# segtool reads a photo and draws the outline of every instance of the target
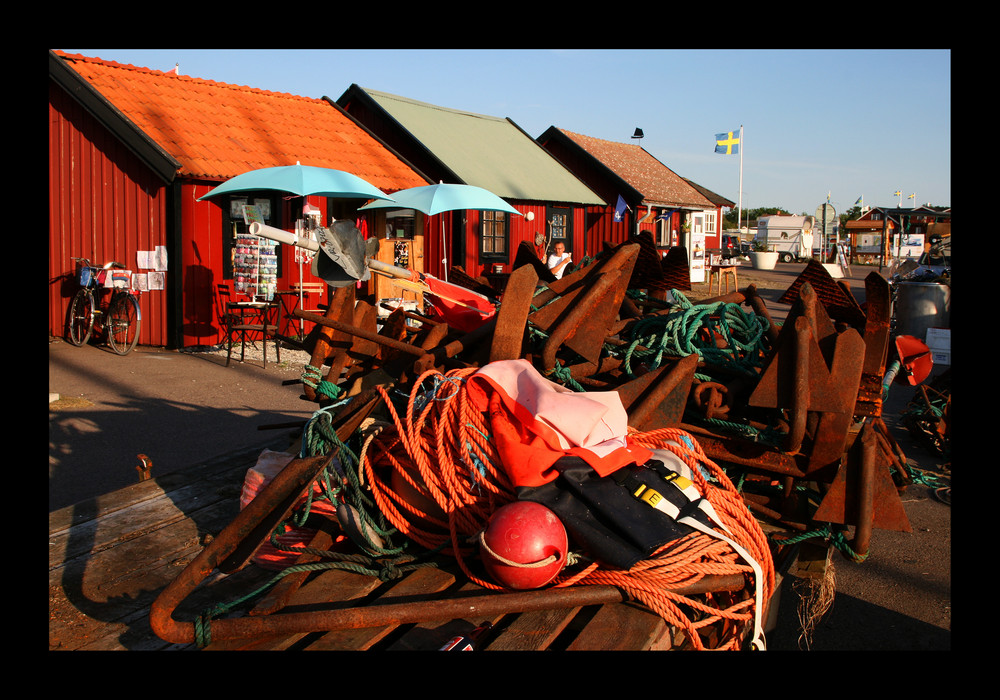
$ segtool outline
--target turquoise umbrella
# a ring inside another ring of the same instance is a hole
[[[498,196],[483,188],[471,185],[442,183],[431,185],[411,188],[395,192],[392,196],[392,201],[382,201],[372,202],[359,208],[359,211],[379,208],[402,209],[415,209],[427,215],[434,215],[453,210],[477,210],[500,211],[521,215],[519,211]]]
[[[286,192],[300,196],[310,195],[343,198],[375,199],[393,201],[391,197],[358,176],[340,170],[295,164],[291,166],[279,166],[252,170],[229,179],[197,199],[202,200],[216,195],[255,190],[273,190]]]
[[[444,212],[458,210],[500,211],[520,215],[522,214],[498,196],[483,188],[471,185],[439,183],[432,185],[410,188],[393,193],[393,201],[375,201],[359,207],[359,211],[378,209],[412,209],[420,211],[427,215],[436,215]],[[442,219],[441,226],[442,245],[445,253],[445,280],[447,280],[447,247],[445,241],[444,224]]]

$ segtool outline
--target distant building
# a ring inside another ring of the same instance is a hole
[[[872,264],[887,264],[893,258],[917,257],[927,246],[927,234],[936,231],[950,231],[951,209],[938,210],[925,206],[913,208],[892,208],[874,207],[868,210],[857,219],[845,222],[845,230],[849,240],[852,261]]]

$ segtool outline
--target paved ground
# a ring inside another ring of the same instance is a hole
[[[118,356],[105,347],[89,346],[75,347],[58,339],[49,343],[49,392],[58,394],[60,399],[49,407],[49,507],[51,511],[137,482],[140,453],[151,459],[153,476],[193,467],[223,455],[256,452],[275,443],[287,448],[287,430],[260,430],[261,426],[306,420],[317,406],[300,398],[302,364],[268,362],[266,370],[259,361],[225,365],[225,355],[169,351],[141,346],[127,356]]]
[[[261,426],[305,420],[316,406],[299,398],[301,362],[289,361],[292,353],[283,353],[286,363],[269,362],[266,370],[256,361],[225,367],[225,355],[141,348],[122,358],[101,347],[76,348],[58,339],[49,342],[49,392],[61,396],[49,411],[49,510],[55,510],[137,482],[140,453],[149,456],[154,476],[180,469],[190,469],[224,455],[256,455],[265,447],[284,449],[288,444],[288,430],[259,430]],[[902,497],[913,533],[874,531],[869,559],[859,565],[835,556],[836,594],[833,605],[814,630],[808,645],[799,638],[799,597],[788,578],[783,588],[777,629],[768,637],[771,650],[810,648],[814,650],[938,650],[951,648],[951,603],[950,506],[934,499],[932,488],[915,484]],[[912,387],[895,385],[882,414],[913,464],[933,475],[951,476],[940,460],[913,442],[897,418],[913,393]],[[756,282],[775,320],[782,319],[788,309],[776,301],[804,266],[779,264],[777,271],[765,273],[740,269],[740,286]],[[864,268],[855,268],[849,284],[863,295]],[[696,285],[692,298],[707,296],[707,285]]]

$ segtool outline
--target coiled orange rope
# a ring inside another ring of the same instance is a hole
[[[375,436],[360,465],[378,507],[399,532],[426,549],[437,549],[455,558],[462,571],[475,583],[488,589],[503,589],[472,570],[466,560],[476,554],[478,537],[497,508],[516,499],[516,492],[503,469],[499,455],[490,440],[486,415],[473,407],[465,392],[465,379],[478,370],[471,368],[443,373],[431,369],[414,383],[404,417],[397,414],[386,391],[382,390],[394,424]],[[630,438],[649,448],[671,450],[691,468],[697,488],[713,506],[731,538],[756,559],[764,575],[755,581],[752,569],[728,543],[696,531],[668,544],[627,571],[606,568],[596,563],[569,565],[551,585],[557,587],[604,584],[617,586],[683,632],[696,650],[706,648],[698,630],[717,623],[721,631],[715,649],[738,649],[754,616],[755,596],[746,592],[759,585],[763,601],[769,600],[775,584],[773,562],[765,535],[724,472],[703,454],[696,441],[686,446],[688,434],[680,430],[664,429],[642,433],[630,432]],[[741,592],[684,596],[666,589],[695,583],[707,575],[749,575],[748,587]],[[699,466],[707,471],[715,485],[705,478]],[[399,494],[403,485],[409,493]]]

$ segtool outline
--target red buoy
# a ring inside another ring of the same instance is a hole
[[[553,511],[538,503],[527,501],[518,501],[502,506],[494,512],[481,539],[481,557],[487,572],[492,579],[502,586],[515,589],[531,589],[543,586],[553,580],[565,566],[568,550],[568,540],[565,528]]]

